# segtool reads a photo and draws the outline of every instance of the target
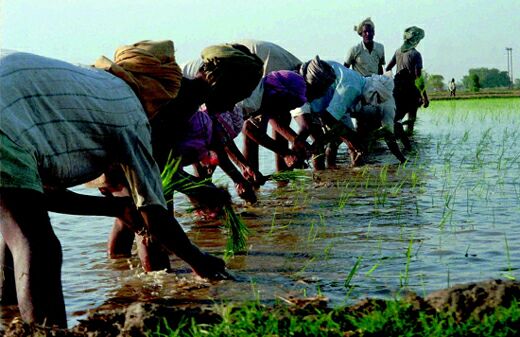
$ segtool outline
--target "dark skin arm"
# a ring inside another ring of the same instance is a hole
[[[83,195],[67,190],[53,190],[46,193],[46,202],[50,211],[68,214],[114,216],[119,218],[136,233],[143,235],[145,241],[158,245],[168,252],[176,255],[188,263],[199,276],[212,279],[224,279],[230,277],[225,270],[225,263],[220,259],[203,252],[191,242],[175,218],[168,213],[167,209],[157,205],[144,206],[137,210],[129,198],[112,198]]]
[[[359,138],[355,130],[349,128],[341,122],[335,119],[327,110],[322,113],[322,118],[324,123],[331,129],[323,135],[323,143],[328,143],[338,138],[342,139],[345,143],[351,143],[355,150],[360,151],[361,149]]]
[[[215,151],[217,154],[219,161],[219,165],[224,172],[233,180],[237,194],[246,201],[252,203],[256,203],[257,199],[252,186],[236,168],[231,161],[228,156],[226,152],[222,147],[218,147]]]
[[[309,136],[311,135],[312,131],[312,123],[310,114],[306,113],[306,114],[299,115],[295,117],[294,118],[298,125],[299,125],[299,129],[297,139],[299,141],[306,141]]]
[[[230,275],[225,271],[225,264],[223,260],[202,251],[192,243],[177,221],[173,217],[169,215],[167,210],[160,206],[144,206],[138,211],[142,218],[146,229],[147,235],[145,235],[145,239],[157,244],[170,253],[174,254],[189,264],[194,271],[201,277],[215,280],[224,279],[229,279]]]
[[[129,197],[110,197],[92,196],[80,194],[66,189],[55,189],[51,190],[47,189],[45,192],[45,201],[49,211],[59,213],[65,214],[82,215],[101,216],[116,217],[124,213],[126,208],[133,206],[133,200]]]
[[[287,148],[281,148],[272,138],[268,136],[263,128],[261,129],[255,125],[251,120],[246,120],[243,129],[243,133],[248,137],[257,143],[278,154],[282,155],[288,167],[292,167],[296,163],[298,158],[294,152]]]
[[[396,139],[394,134],[388,131],[384,133],[384,138],[387,145],[392,154],[402,163],[406,162],[406,159],[400,150],[398,145],[397,144]]]
[[[235,163],[239,166],[242,172],[242,176],[247,179],[251,179],[255,184],[259,185],[263,185],[266,180],[264,176],[258,171],[253,169],[242,153],[238,148],[234,141],[230,139],[224,144],[225,150],[229,158]]]
[[[310,151],[310,148],[308,144],[305,140],[309,134],[305,132],[302,134],[297,134],[290,126],[285,123],[280,122],[278,118],[272,118],[268,121],[272,128],[286,139],[293,144],[292,150],[301,158],[308,159]]]
[[[395,54],[387,65],[386,67],[386,71],[390,71],[396,64],[396,59]]]

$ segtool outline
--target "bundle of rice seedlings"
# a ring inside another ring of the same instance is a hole
[[[168,157],[167,162],[161,174],[163,193],[168,203],[173,202],[173,194],[175,190],[184,191],[197,188],[203,186],[212,181],[211,178],[202,179],[198,181],[194,181],[188,176],[184,177],[181,175],[177,176],[174,180],[175,175],[179,169],[181,162],[181,158],[173,156],[172,152],[170,152]]]
[[[270,180],[277,181],[299,181],[308,180],[312,179],[312,177],[308,175],[308,172],[302,169],[297,169],[299,170],[295,170],[276,172],[268,176],[269,181]]]
[[[223,224],[227,231],[228,235],[226,246],[224,254],[225,260],[237,253],[245,251],[248,231],[247,226],[239,215],[234,210],[230,202],[223,207]],[[174,175],[178,170],[181,162],[180,158],[174,158],[171,152],[170,153],[167,162],[161,174],[163,192],[168,203],[173,202],[173,194],[174,190],[186,190],[199,187],[204,185],[212,179],[205,179],[195,183],[187,178],[174,179]]]
[[[168,202],[172,202],[173,197],[173,193],[177,182],[175,182],[173,178],[175,174],[178,170],[181,163],[181,158],[174,158],[171,151],[168,157],[167,162],[161,174],[161,179],[162,183],[163,193],[167,201]]]
[[[240,216],[236,213],[231,205],[226,205],[223,210],[224,212],[224,217],[223,222],[228,234],[224,256],[226,260],[238,253],[246,251],[247,238],[249,231],[246,224]]]

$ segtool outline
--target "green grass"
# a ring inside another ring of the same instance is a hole
[[[431,337],[468,336],[517,336],[520,331],[520,305],[515,301],[508,308],[501,307],[490,313],[481,317],[474,317],[461,321],[457,320],[454,315],[443,312],[436,312],[428,306],[426,310],[417,310],[417,306],[398,300],[374,300],[356,310],[346,307],[330,309],[322,305],[302,304],[287,305],[279,303],[269,306],[254,302],[245,303],[241,305],[233,304],[219,304],[203,314],[187,315],[170,319],[164,318],[158,326],[151,327],[148,336],[192,336],[196,337],[223,336],[229,337],[260,336],[427,336]]]

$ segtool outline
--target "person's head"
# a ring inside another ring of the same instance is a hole
[[[414,48],[418,45],[420,41],[424,38],[425,34],[424,30],[418,27],[414,26],[405,29],[403,36],[403,40],[404,40],[403,44],[401,47],[401,52],[405,52]]]
[[[172,40],[157,41],[145,40],[129,45],[120,46],[115,52],[113,61],[105,57],[102,57],[96,61],[95,66],[106,70],[126,81],[135,92],[143,105],[149,119],[153,118],[159,111],[163,107],[176,97],[180,90],[182,75],[182,70],[176,61],[174,44]]]
[[[187,124],[182,126],[183,136],[178,143],[176,147],[178,152],[182,159],[182,165],[186,166],[194,163],[208,160],[211,157],[210,152],[210,148],[212,137],[212,132],[213,124],[211,119],[207,113],[202,110],[197,110],[186,123]]]
[[[238,105],[235,105],[234,109],[226,112],[212,114],[213,127],[212,146],[220,146],[217,144],[225,144],[230,141],[236,138],[240,133],[242,129],[244,122],[242,107]]]
[[[202,182],[201,185],[191,191],[188,196],[197,214],[202,217],[210,219],[217,219],[224,211],[224,207],[231,205],[231,196],[226,188],[216,186],[211,183],[202,185]]]
[[[373,22],[370,17],[369,17],[364,20],[357,26],[354,27],[354,29],[358,34],[358,35],[362,37],[363,41],[365,44],[369,44],[373,42],[373,40],[375,33],[375,26]]]
[[[211,87],[206,104],[209,111],[226,111],[231,110],[236,103],[248,97],[259,82],[263,73],[263,61],[257,56],[249,51],[245,46],[241,46],[226,44],[216,45],[205,48],[202,52],[203,65],[201,69],[206,79]]]
[[[308,102],[324,95],[328,88],[333,84],[336,79],[336,75],[334,69],[326,62],[321,60],[318,55],[311,60],[301,65],[300,72],[307,85],[306,91],[306,95]]]
[[[301,106],[306,102],[306,84],[303,77],[295,72],[286,70],[281,70],[279,71],[274,71],[266,75],[263,80],[264,88],[264,94],[262,104],[265,107],[270,107],[285,111],[291,110]]]

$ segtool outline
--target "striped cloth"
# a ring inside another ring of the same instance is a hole
[[[26,53],[2,51],[0,55],[0,131],[23,151],[31,155],[40,176],[42,186],[65,188],[81,184],[96,178],[112,163],[121,164],[127,178],[137,206],[154,205],[166,205],[162,192],[159,170],[152,156],[150,130],[147,117],[137,97],[128,85],[120,79],[104,71],[92,68],[76,66],[65,62]],[[10,165],[1,162],[2,170]],[[3,181],[0,186],[6,187]]]

